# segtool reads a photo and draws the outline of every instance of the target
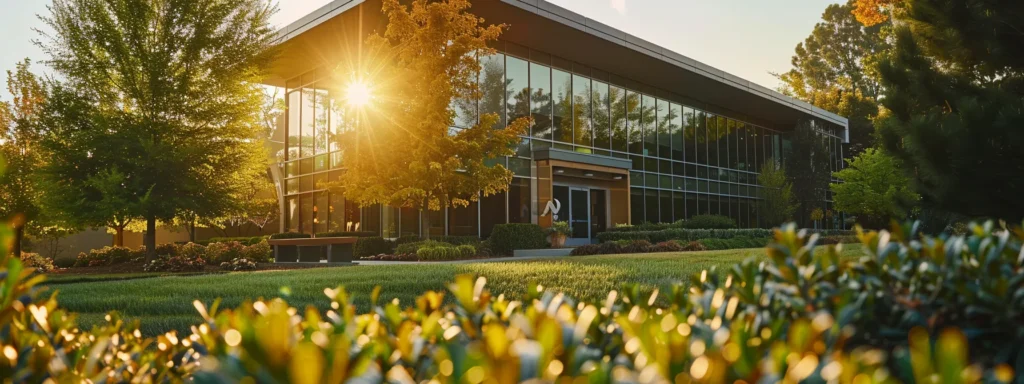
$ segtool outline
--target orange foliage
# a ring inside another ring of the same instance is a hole
[[[893,4],[895,0],[856,0],[853,12],[857,20],[866,26],[871,26],[879,24],[888,20],[889,16],[887,11]]]

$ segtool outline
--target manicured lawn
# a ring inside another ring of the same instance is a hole
[[[688,282],[690,276],[713,266],[728,267],[748,257],[764,257],[763,249],[740,250],[655,254],[576,257],[537,261],[461,264],[362,266],[186,276],[159,276],[133,275],[128,279],[58,283],[51,286],[60,291],[58,298],[62,306],[79,313],[81,323],[86,326],[101,320],[107,311],[116,310],[129,317],[142,320],[143,332],[151,335],[173,329],[184,331],[200,320],[191,302],[197,298],[208,304],[218,297],[223,298],[222,306],[233,307],[247,299],[279,297],[284,286],[290,294],[287,299],[291,305],[301,308],[312,304],[326,311],[329,304],[323,293],[324,288],[342,285],[355,296],[355,303],[361,312],[369,308],[369,294],[376,285],[382,286],[381,300],[397,298],[405,305],[411,305],[416,296],[428,290],[442,290],[458,274],[479,274],[489,279],[487,285],[492,293],[519,298],[530,282],[536,282],[579,299],[595,301],[605,298],[608,291],[619,288],[624,284],[637,283],[650,290],[657,286],[665,293],[671,284]],[[861,256],[860,246],[846,246],[844,257]],[[71,279],[65,275],[59,279]]]

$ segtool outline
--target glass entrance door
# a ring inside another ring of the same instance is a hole
[[[586,188],[570,188],[570,207],[569,223],[573,232],[571,238],[576,239],[582,239],[589,243],[591,226],[590,227],[591,219],[590,190]]]

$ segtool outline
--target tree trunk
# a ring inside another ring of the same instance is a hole
[[[146,218],[147,223],[146,226],[146,232],[144,236],[144,244],[146,248],[146,261],[149,262],[155,260],[157,256],[156,253],[156,219],[152,215]]]
[[[24,235],[24,231],[25,225],[21,224],[15,227],[15,233],[12,250],[12,256],[20,259],[22,252],[22,246]]]
[[[430,240],[430,213],[429,209],[428,200],[424,199],[421,205],[421,214],[422,218],[421,223],[421,238],[426,240]]]
[[[124,245],[124,226],[116,226],[115,229],[114,246],[121,247],[125,246]]]
[[[186,228],[187,228],[189,235],[189,242],[194,243],[195,243],[196,239],[196,221],[194,218],[190,223],[186,224]]]

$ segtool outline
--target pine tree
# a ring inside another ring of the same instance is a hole
[[[888,112],[876,123],[886,150],[901,160],[928,208],[973,217],[995,217],[1017,222],[1024,218],[1024,200],[1020,197],[1024,186],[1024,17],[1024,2],[982,2],[966,0],[908,0],[896,3],[899,9],[893,11],[897,28],[893,52],[879,66],[884,92],[883,104]]]
[[[782,165],[774,159],[769,159],[762,166],[758,175],[757,180],[762,192],[762,199],[758,201],[758,212],[761,219],[767,225],[774,227],[791,220],[799,207],[796,197],[793,191],[793,184],[788,178]]]
[[[274,32],[268,21],[276,9],[262,0],[55,0],[43,20],[54,32],[43,36],[41,45],[50,58],[48,63],[59,76],[46,115],[48,134],[42,141],[50,159],[42,174],[47,186],[44,201],[51,210],[61,211],[70,222],[93,226],[138,219],[146,222],[145,242],[150,260],[155,257],[156,222],[168,221],[186,210],[213,217],[235,208],[243,181],[265,169],[265,152],[260,142],[262,91],[258,81],[272,60]]]

